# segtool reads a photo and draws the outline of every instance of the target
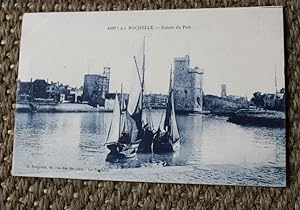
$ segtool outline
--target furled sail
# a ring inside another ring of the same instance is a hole
[[[171,128],[170,134],[172,138],[173,143],[177,141],[180,137],[177,125],[176,118],[175,118],[174,101],[173,91],[172,89],[171,98],[171,115],[170,120],[171,124],[170,128]]]
[[[154,127],[153,122],[150,109],[146,109],[146,113],[145,111],[146,115],[146,123],[151,131],[152,129],[153,131]]]
[[[134,57],[135,68],[136,70],[133,75],[132,80],[132,87],[130,91],[130,95],[127,108],[129,114],[134,121],[135,121],[137,129],[139,133],[137,138],[141,137],[142,131],[142,119],[143,99],[144,83],[145,61],[145,40],[143,40],[142,48],[140,50],[137,56]]]
[[[126,106],[125,99],[123,92],[123,84],[121,84],[121,91],[120,102],[120,106],[121,112],[125,110],[126,110]]]
[[[138,131],[136,124],[134,120],[129,114],[127,111],[122,115],[122,122],[121,133],[124,134],[128,134],[128,136],[130,140],[131,143],[135,143],[137,139]]]
[[[172,96],[173,92],[172,88],[173,90],[172,84],[173,86],[172,81],[172,66],[170,72],[169,88],[169,92],[167,104],[165,117],[164,128],[165,131],[169,131],[170,133],[171,123],[171,119],[172,115],[171,117],[173,107],[172,106]]]
[[[145,41],[143,41],[143,44],[137,56],[134,57],[135,66],[136,70],[133,74],[132,83],[132,87],[130,91],[130,97],[128,103],[128,111],[129,113],[138,123],[141,122],[142,104],[143,91],[144,81],[145,55],[144,53],[145,49]]]
[[[109,130],[106,142],[106,144],[114,143],[118,141],[120,136],[120,131],[121,121],[120,123],[121,117],[121,113],[120,104],[118,99],[117,92],[116,95],[114,103],[114,107],[113,111],[112,118]]]
[[[173,84],[172,77],[172,69],[171,67],[170,80],[169,93],[167,107],[166,112],[164,125],[164,129],[169,132],[169,134],[172,140],[172,143],[176,142],[180,137],[178,129],[175,115],[174,104]]]
[[[121,115],[121,135],[126,133],[131,143],[134,143],[135,140],[137,135],[134,134],[138,132],[137,128],[136,123],[132,118],[126,109],[125,108],[125,112],[122,112]],[[122,90],[122,85],[121,88],[121,106],[121,110],[124,110],[125,106],[125,102],[124,97]]]

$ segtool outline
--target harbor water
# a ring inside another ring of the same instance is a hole
[[[96,113],[16,113],[15,142],[13,156],[13,174],[20,176],[53,177],[59,177],[85,179],[99,179],[157,182],[217,184],[229,184],[275,186],[285,186],[286,178],[286,150],[285,129],[278,128],[252,127],[237,125],[226,121],[226,118],[206,115],[177,115],[177,122],[181,138],[181,146],[178,152],[170,154],[139,154],[134,158],[124,160],[106,161],[109,151],[104,144],[106,139],[111,119],[112,113]],[[152,117],[156,127],[159,123],[163,111],[153,111]]]

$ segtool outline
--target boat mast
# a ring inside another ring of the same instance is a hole
[[[172,105],[172,101],[173,103],[172,99],[173,83],[172,78],[173,74],[172,76],[173,72],[172,65],[171,63],[170,76],[170,81],[169,96],[169,101],[170,99],[169,106],[169,126],[168,130],[171,130],[172,128],[172,112],[174,107]]]
[[[139,71],[139,67],[135,56],[134,55],[134,60],[138,76],[139,81],[141,88],[140,103],[142,103],[141,106],[141,111],[142,113],[143,105],[143,100],[144,86],[144,82],[145,66],[145,38],[144,36],[143,43],[143,47],[142,45],[143,49],[142,66],[142,72],[141,72]],[[141,74],[142,73],[142,76]]]
[[[118,139],[120,138],[121,130],[121,124],[122,110],[121,106],[119,106],[120,110],[119,121],[119,129],[118,134],[119,132]],[[121,98],[122,96],[122,84],[121,86]],[[118,97],[117,92],[116,93],[116,97]],[[121,99],[122,101],[122,98]],[[118,102],[119,104],[119,101]]]
[[[141,96],[142,110],[143,108],[143,101],[144,87],[144,82],[145,68],[145,36],[143,39],[143,60],[142,73],[143,71],[142,80],[142,91]]]
[[[275,96],[277,96],[278,91],[277,82],[277,78],[276,69],[276,65],[274,69],[275,79]]]
[[[172,64],[171,67],[170,71],[169,86],[168,101],[167,103],[166,112],[164,126],[165,131],[167,126],[168,131],[170,131],[171,126],[170,122],[171,114],[172,109],[171,104],[172,103],[171,100],[172,82]]]
[[[170,77],[170,90],[168,91],[172,91],[173,89],[173,80],[172,79],[173,75],[173,71],[172,67],[173,68],[171,63]]]
[[[145,38],[144,36],[143,43],[143,58],[142,56],[143,61],[141,62],[143,62],[142,67],[142,78],[139,71],[139,69],[136,58],[134,55],[134,60],[138,76],[139,81],[141,88],[141,100],[143,103],[143,98],[144,86],[144,82],[145,66]]]
[[[123,85],[121,82],[121,95],[120,106],[121,112],[123,109],[123,101],[124,103],[123,98]]]

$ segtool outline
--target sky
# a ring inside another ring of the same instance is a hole
[[[142,44],[143,37],[145,37],[145,84],[147,93],[166,93],[168,89],[169,74],[170,68],[174,61],[174,57],[181,57],[189,53],[191,61],[191,68],[196,66],[204,70],[203,85],[205,94],[220,95],[222,83],[227,84],[227,95],[237,95],[250,97],[256,91],[275,93],[275,71],[277,80],[278,89],[284,87],[284,63],[283,26],[282,7],[272,7],[258,8],[239,8],[178,10],[102,12],[48,13],[38,13],[24,14],[22,30],[20,58],[18,80],[27,81],[31,79],[48,79],[48,82],[59,82],[79,87],[83,85],[84,74],[101,73],[106,65],[111,67],[110,93],[119,90],[122,82],[126,92],[130,89],[132,75],[136,73],[133,56],[137,56]],[[126,27],[127,31],[120,29]],[[178,25],[181,29],[176,28]]]

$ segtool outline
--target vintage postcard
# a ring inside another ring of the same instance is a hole
[[[82,179],[174,183],[262,186],[286,187],[286,133],[283,16],[281,7],[256,7],[252,8],[239,8],[139,11],[52,13],[41,13],[25,14],[23,19],[17,91],[12,174],[16,176],[51,177]]]

